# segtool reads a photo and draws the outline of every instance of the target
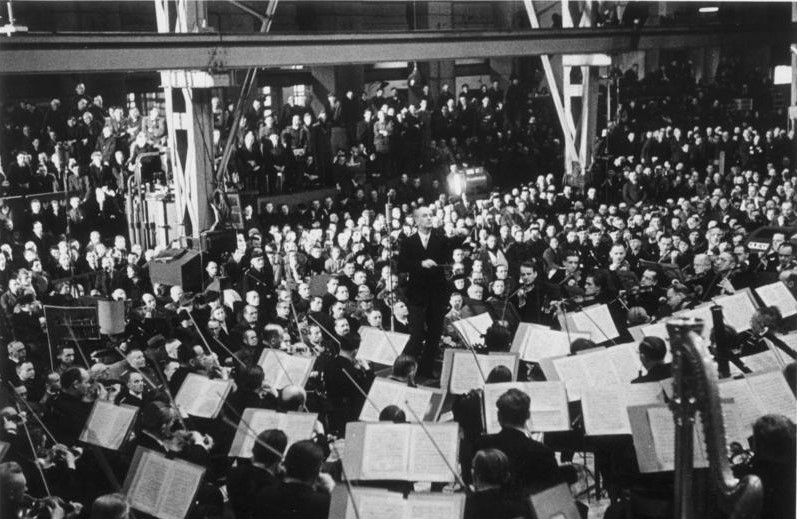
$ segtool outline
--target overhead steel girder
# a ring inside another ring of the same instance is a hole
[[[512,32],[453,32],[449,31],[358,34],[323,34],[301,35],[194,33],[188,34],[126,33],[19,34],[0,40],[0,70],[6,74],[64,73],[74,72],[128,72],[173,69],[241,69],[255,67],[373,63],[388,61],[415,61],[480,57],[484,58],[550,54],[610,53],[631,50],[634,36],[639,36],[636,49],[701,47],[743,42],[747,45],[758,43],[778,44],[781,39],[786,45],[797,24],[778,29],[769,26],[743,26],[649,27],[637,32],[629,28],[605,28],[542,29]]]

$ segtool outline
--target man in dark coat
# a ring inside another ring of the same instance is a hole
[[[419,375],[432,377],[432,370],[442,332],[448,296],[447,280],[443,266],[451,261],[453,249],[460,247],[466,237],[448,238],[440,231],[432,228],[432,212],[426,207],[420,207],[413,213],[418,231],[403,241],[398,258],[398,271],[408,275],[406,294],[409,311],[410,338],[405,349],[406,352],[419,358]]]

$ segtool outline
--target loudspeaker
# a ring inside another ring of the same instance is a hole
[[[201,291],[202,277],[202,267],[199,252],[192,250],[179,250],[183,253],[169,259],[165,259],[155,258],[148,264],[151,282],[156,283],[181,286],[185,292],[191,291],[196,292]]]
[[[237,243],[236,229],[227,229],[216,231],[208,231],[200,235],[201,243],[201,249],[206,256],[205,263],[209,259],[218,260],[224,252],[232,253],[236,249]]]

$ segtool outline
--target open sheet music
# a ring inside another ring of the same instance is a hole
[[[138,408],[127,405],[115,405],[111,402],[102,400],[96,400],[88,419],[79,438],[80,441],[112,450],[118,450],[122,445],[129,434],[138,412]]]
[[[315,361],[315,357],[308,357],[297,355],[291,355],[283,351],[272,349],[264,349],[258,362],[264,371],[264,383],[269,386],[275,389],[281,389],[289,385],[305,386],[312,370]]]
[[[526,424],[526,428],[532,432],[566,431],[570,429],[570,423],[565,385],[563,382],[552,381],[554,382],[514,382],[486,384],[484,388],[483,400],[486,432],[490,434],[498,433],[501,429],[498,421],[496,404],[499,397],[512,388],[520,390],[529,395],[530,399],[530,417]]]
[[[273,410],[246,408],[243,413],[239,424],[229,453],[230,457],[250,458],[257,435],[268,429],[277,429],[283,431],[287,438],[287,448],[298,441],[312,439],[317,418],[317,413],[292,412],[282,413]]]
[[[645,405],[628,407],[629,416],[640,473],[647,473],[672,471],[674,467],[675,453],[675,425],[672,412],[667,405]],[[700,415],[697,413],[693,427],[693,468],[708,468],[708,460]]]
[[[726,433],[729,441],[739,441],[743,445],[747,445],[747,438],[752,435],[752,425],[760,417],[766,414],[782,414],[794,421],[797,415],[794,396],[781,372],[777,371],[750,374],[741,379],[727,379],[719,382],[719,392],[722,399],[733,399],[733,404],[724,404],[723,408],[728,408],[727,412]]]
[[[649,383],[630,384],[618,386],[593,387],[583,393],[581,398],[584,422],[585,434],[589,436],[618,435],[632,434],[627,408],[633,406],[656,404],[664,403],[664,391],[660,382],[651,382]]]
[[[475,316],[462,319],[454,322],[453,325],[466,342],[472,347],[477,344],[484,344],[483,336],[485,335],[488,328],[493,324],[493,320],[489,313],[486,312]]]
[[[797,300],[788,288],[783,282],[779,281],[778,282],[762,286],[755,289],[756,294],[761,298],[765,306],[775,306],[780,310],[781,314],[784,318],[797,315]]]
[[[559,484],[533,495],[529,498],[535,517],[549,519],[581,519],[580,513],[576,505],[575,501],[568,485],[564,483]]]
[[[396,405],[404,411],[408,421],[415,421],[413,416],[417,416],[423,421],[435,421],[442,405],[444,395],[442,391],[426,387],[410,387],[405,383],[378,377],[374,379],[368,394],[368,398],[363,406],[359,419],[363,421],[378,421],[379,413],[386,407],[390,405]],[[409,402],[410,413],[406,402]]]
[[[605,387],[611,385],[625,385],[638,376],[642,368],[637,352],[637,346],[633,343],[627,343],[584,354],[553,359],[544,359],[540,364],[548,380],[561,380],[565,382],[569,401],[580,400],[583,390],[595,387]]]
[[[559,357],[569,355],[572,341],[581,338],[590,339],[591,335],[586,332],[571,331],[568,335],[567,331],[557,331],[545,326],[521,322],[515,335],[510,351],[519,354],[521,360],[531,362],[537,362],[541,359]]]
[[[174,398],[176,406],[190,415],[203,418],[216,418],[219,413],[224,402],[232,388],[232,381],[219,379],[213,379],[193,373],[189,373]]]
[[[139,447],[136,452],[125,481],[124,489],[127,500],[132,508],[161,519],[183,519],[188,515],[205,472],[203,467],[178,459],[169,459],[160,453]]]
[[[410,337],[408,334],[398,333],[366,326],[362,326],[359,330],[359,334],[361,338],[361,343],[356,355],[356,358],[383,365],[392,366],[397,358],[403,351]]]
[[[371,423],[363,422],[349,422],[346,428],[346,454],[343,459],[344,470],[351,480],[397,480],[420,481],[453,482],[455,478],[449,467],[456,467],[459,445],[459,427],[457,423],[425,423],[426,432],[419,424],[396,424],[384,422]],[[443,459],[435,446],[435,442],[445,456]],[[428,430],[436,442],[431,441],[427,435]]]
[[[517,353],[499,353],[487,355],[475,354],[469,350],[460,350],[446,349],[444,353],[441,387],[446,388],[453,394],[463,394],[473,389],[482,389],[486,379],[494,368],[498,366],[505,366],[510,370],[514,379],[516,378],[519,359]]]
[[[598,344],[615,339],[620,335],[606,304],[588,306],[581,311],[568,313],[564,316],[568,321],[568,327],[571,332],[576,331],[590,334],[593,341]]]
[[[406,499],[399,492],[361,487],[353,487],[350,495],[344,486],[340,485],[333,490],[329,519],[460,519],[464,514],[465,494],[423,493],[410,493]]]

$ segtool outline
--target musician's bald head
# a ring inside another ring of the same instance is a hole
[[[295,385],[288,385],[282,389],[280,399],[283,410],[290,411],[298,411],[304,407],[306,400],[306,392],[302,387]]]

